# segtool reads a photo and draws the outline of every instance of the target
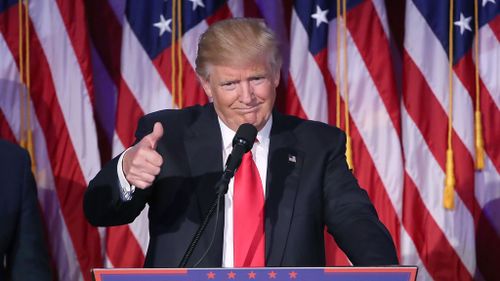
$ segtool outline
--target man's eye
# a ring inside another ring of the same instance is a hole
[[[258,76],[260,77],[255,77],[251,79],[251,83],[255,84],[256,85],[257,85],[265,81],[265,77],[261,76],[263,77]]]
[[[234,90],[236,87],[236,83],[234,82],[228,82],[221,85],[221,87],[225,90]]]

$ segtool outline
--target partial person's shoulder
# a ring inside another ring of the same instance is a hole
[[[166,109],[153,112],[145,115],[141,118],[140,123],[150,124],[152,126],[155,122],[159,122],[166,123],[170,125],[185,125],[194,122],[203,111],[207,109],[208,105],[203,106],[197,105],[192,106],[181,109]]]
[[[148,119],[157,120],[155,121],[162,120],[182,119],[189,118],[194,118],[202,112],[208,105],[203,106],[199,105],[195,105],[179,109],[166,109],[153,112],[145,115],[143,118]]]
[[[342,137],[346,134],[342,130],[334,126],[325,123],[320,121],[308,120],[294,116],[288,115],[281,115],[281,117],[288,128],[292,130],[296,135],[305,137],[310,138],[329,139]]]
[[[29,157],[27,151],[18,145],[13,143],[11,143],[5,140],[0,139],[0,155],[2,155],[2,162],[9,163],[18,162],[21,160],[19,159],[25,160]]]

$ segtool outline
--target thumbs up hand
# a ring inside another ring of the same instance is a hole
[[[159,140],[163,135],[163,128],[161,122],[155,122],[152,132],[144,137],[139,142],[126,152],[123,158],[123,171],[128,182],[138,188],[144,189],[152,185],[155,178],[160,172],[160,168],[163,162],[162,156],[155,150]]]

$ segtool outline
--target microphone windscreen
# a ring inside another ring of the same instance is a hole
[[[255,141],[257,133],[257,131],[256,127],[251,124],[247,123],[240,125],[233,140],[233,147],[237,144],[239,144],[245,147],[245,152],[248,152],[252,147]]]

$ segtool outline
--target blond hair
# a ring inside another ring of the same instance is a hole
[[[281,55],[279,49],[279,44],[273,31],[270,30],[261,19],[245,18],[235,18],[221,21],[212,25],[200,36],[196,60],[196,71],[199,76],[205,79],[209,78],[210,73],[209,69],[210,65],[240,66],[249,64],[265,58],[272,72],[277,72],[281,67]]]

